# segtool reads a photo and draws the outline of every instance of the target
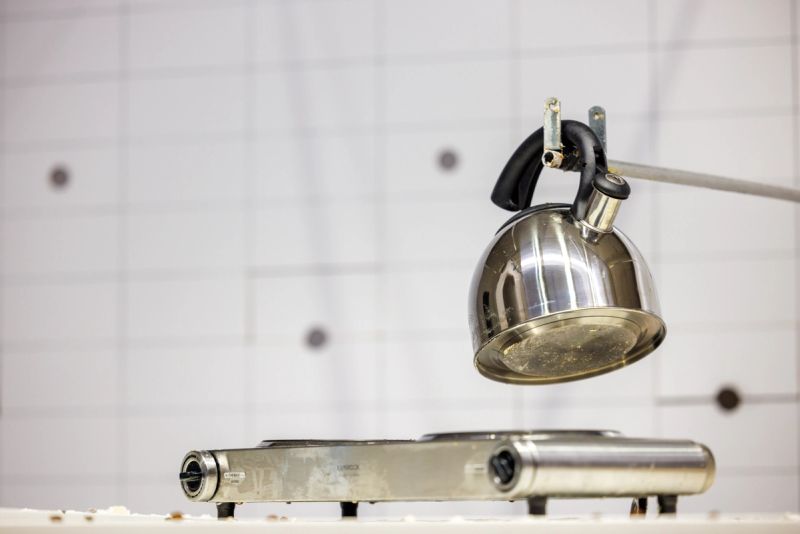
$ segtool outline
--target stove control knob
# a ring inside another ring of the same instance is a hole
[[[185,494],[188,498],[194,501],[207,501],[211,499],[216,492],[218,483],[218,468],[216,460],[212,453],[208,451],[192,451],[186,455],[181,465],[181,470],[179,474],[180,483]]]
[[[499,486],[506,486],[513,480],[516,467],[516,462],[514,457],[510,451],[506,450],[503,450],[492,456],[490,462],[491,468],[495,478]]]

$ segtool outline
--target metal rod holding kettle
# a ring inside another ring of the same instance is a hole
[[[761,183],[757,182],[714,175],[652,166],[615,160],[608,160],[609,171],[626,177],[651,181],[704,188],[752,195],[800,203],[800,189]]]
[[[745,194],[800,203],[800,189],[703,173],[699,173],[615,160],[608,160],[608,171],[623,177]],[[560,168],[564,157],[561,148],[560,101],[552,96],[545,101],[544,128],[546,142],[542,161],[547,167]],[[606,112],[601,106],[593,106],[589,111],[589,125],[607,150],[606,129]]]

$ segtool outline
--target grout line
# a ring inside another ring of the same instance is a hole
[[[243,220],[244,252],[244,268],[246,309],[245,310],[245,344],[252,343],[254,334],[254,311],[252,299],[252,287],[250,279],[250,267],[255,264],[255,253],[257,242],[257,183],[259,175],[259,163],[256,154],[256,127],[257,87],[254,68],[255,47],[257,42],[256,8],[253,0],[248,0],[244,12],[245,53],[246,57],[244,72],[245,78],[244,112],[245,116],[245,163],[244,202],[242,207],[245,213]]]
[[[347,138],[372,137],[377,133],[395,135],[427,134],[439,132],[468,131],[476,132],[507,129],[511,115],[486,118],[384,123],[380,125],[375,123],[363,125],[340,125],[336,127],[310,127],[280,128],[268,131],[257,131],[253,134],[258,141],[279,139],[328,138]],[[791,118],[796,114],[792,107],[752,106],[745,108],[723,108],[715,110],[658,110],[660,121],[701,121],[710,119]],[[144,136],[128,136],[128,146],[144,149],[209,144],[241,143],[246,139],[246,133],[239,131],[168,134],[152,134]],[[47,152],[58,150],[96,150],[116,147],[116,137],[69,138],[0,143],[0,154],[21,154]],[[650,121],[653,109],[631,112],[609,109],[614,115],[614,120],[621,123]],[[522,120],[526,123],[536,123],[542,118],[522,114]]]
[[[0,219],[13,224],[38,223],[53,223],[94,219],[97,223],[103,219],[116,218],[119,212],[116,202],[91,206],[45,207],[34,206],[0,209]],[[391,192],[385,203],[388,208],[407,208],[438,206],[445,208],[468,208],[484,207],[486,203],[486,187],[468,186],[452,192],[441,191],[439,196],[432,198],[431,191],[411,190],[404,192]],[[139,203],[126,206],[129,217],[137,219],[182,216],[222,216],[242,213],[242,201],[213,203],[201,202],[188,204],[176,203],[171,204]],[[274,209],[284,210],[287,204],[309,201],[324,202],[336,208],[348,207],[381,201],[381,193],[373,192],[368,194],[310,195],[303,197],[293,195],[264,198],[253,202],[255,215]],[[768,248],[742,248],[735,250],[705,250],[694,253],[677,251],[662,255],[663,262],[678,263],[696,259],[709,262],[730,260],[744,252],[757,252],[761,259],[784,259],[788,257],[797,257],[794,246],[775,245]],[[691,194],[692,190],[679,185],[657,184],[667,187],[661,192],[665,200],[680,200],[674,195]],[[565,181],[554,184],[543,184],[541,190],[549,194],[574,192],[574,185]],[[735,193],[726,193],[731,202],[752,199],[752,197]],[[99,273],[112,271],[85,271],[75,271],[75,274]],[[226,267],[199,267],[194,269],[222,269]],[[790,203],[780,203],[781,207],[793,209]],[[141,267],[137,269],[147,271],[154,268]],[[168,270],[168,267],[159,267],[155,270]],[[756,199],[765,202],[771,202],[771,199]],[[500,225],[499,217],[494,223]],[[233,263],[227,268],[236,268]],[[292,209],[302,210],[301,206]],[[637,185],[645,185],[638,181]]]
[[[138,419],[199,417],[199,413],[208,418],[253,414],[258,415],[306,416],[322,414],[329,415],[358,413],[375,415],[383,417],[396,414],[428,412],[459,412],[468,411],[507,412],[509,406],[507,396],[479,398],[473,397],[422,398],[406,401],[394,399],[380,405],[367,397],[333,402],[323,399],[305,402],[257,402],[247,409],[239,403],[225,404],[202,403],[189,405],[164,404],[152,405],[132,405],[126,417],[127,421]],[[6,419],[15,421],[56,419],[63,420],[116,420],[113,406],[106,407],[73,406],[75,407],[46,406],[15,406],[5,415]],[[639,405],[648,399],[640,396],[620,397],[597,395],[581,397],[580,404],[561,405],[564,410],[591,412],[598,409],[624,409]],[[710,408],[727,417],[733,416],[722,411],[711,396],[686,396],[658,398],[656,406],[666,408]],[[745,396],[746,404],[767,407],[793,405],[798,402],[798,396],[790,394],[754,394]],[[554,408],[551,402],[541,399],[530,404],[543,410]],[[374,436],[371,429],[356,429],[355,434]],[[556,399],[563,402],[566,398]]]
[[[280,128],[269,131],[256,131],[255,136],[258,141],[281,139],[371,137],[378,133],[393,135],[428,134],[437,132],[468,131],[476,132],[508,129],[510,115],[484,118],[405,122],[359,125],[340,125],[336,127],[312,127]],[[658,110],[660,121],[699,121],[711,119],[792,118],[795,113],[792,107],[760,107],[753,106],[746,108],[723,108],[716,110]],[[166,134],[152,134],[144,136],[128,136],[128,146],[145,149],[207,144],[244,142],[245,132],[226,131],[228,132]],[[96,150],[116,147],[116,141],[113,137],[69,138],[28,141],[0,144],[0,154],[21,154],[47,152],[58,150]],[[608,112],[615,112],[614,119],[619,122],[645,122],[651,120],[652,110],[645,110],[638,112],[618,112],[609,108]],[[522,118],[525,123],[535,123],[542,118],[524,114]]]
[[[305,207],[305,215],[298,224],[306,231],[307,241],[313,251],[326,258],[332,252],[335,245],[330,237],[332,233],[330,225],[331,214],[328,203],[316,196],[309,196],[305,202],[299,204]],[[306,76],[304,70],[291,73],[287,80],[289,86],[288,113],[293,124],[301,125],[302,129],[309,130],[305,126],[311,123],[310,109],[306,106],[309,93],[312,89],[312,81]],[[335,296],[331,287],[318,277],[312,277],[308,282],[308,287],[314,292],[314,300],[318,313],[316,319],[322,320],[321,324],[307,323],[302,326],[307,330],[318,327],[326,331],[331,329],[330,321],[341,313],[341,304]],[[301,137],[302,147],[301,170],[304,192],[320,191],[321,177],[327,170],[321,167],[319,159],[309,155],[313,139],[307,134]],[[280,14],[283,43],[287,50],[300,49],[298,42],[301,37],[294,19],[300,15],[292,11],[288,3],[280,3]],[[334,366],[328,379],[338,385],[338,390],[344,392],[350,389],[355,378],[344,366]],[[331,337],[335,338],[340,333],[333,330]],[[349,102],[344,101],[340,104],[345,107]]]
[[[375,309],[378,314],[387,309],[389,304],[386,292],[387,262],[388,264],[386,209],[388,202],[387,171],[386,173],[388,142],[386,123],[386,102],[387,98],[385,46],[386,8],[385,0],[378,0],[372,4],[374,8],[374,39],[375,53],[373,62],[374,118],[378,127],[373,135],[375,189],[377,194],[374,213],[376,256],[378,260],[376,272],[379,282],[376,286],[374,295]],[[377,402],[378,414],[373,427],[376,437],[388,436],[390,429],[386,427],[384,414],[388,406],[386,393],[388,386],[388,353],[383,323],[379,321],[377,337],[380,341],[375,369],[375,385],[377,389]]]
[[[665,52],[696,50],[709,50],[724,51],[770,47],[791,46],[791,37],[752,39],[728,39],[705,41],[677,41],[666,43],[657,43],[653,41],[597,46],[584,45],[572,47],[555,47],[532,49],[517,47],[516,53],[520,59],[527,61],[613,56],[646,53],[653,48]],[[462,62],[476,63],[481,62],[505,61],[509,59],[508,50],[476,50],[428,54],[384,56],[381,61],[387,68],[447,65]],[[205,78],[226,76],[233,77],[242,76],[242,63],[238,61],[227,63],[213,63],[189,67],[177,66],[129,70],[129,78],[131,82]],[[339,59],[313,59],[266,62],[252,61],[256,74],[266,74],[297,71],[363,69],[370,69],[377,62],[376,54],[358,57]],[[102,71],[88,71],[57,75],[5,77],[4,81],[7,86],[16,88],[58,85],[111,82],[117,78],[118,73],[112,70]]]
[[[83,7],[66,10],[58,10],[44,9],[6,13],[0,14],[0,25],[11,24],[21,22],[25,23],[30,22],[61,20],[77,19],[99,17],[110,17],[119,13],[120,4],[115,6],[91,7]]]
[[[656,398],[656,405],[665,407],[674,406],[715,406],[716,404],[713,396],[697,395],[664,395]],[[753,394],[745,394],[741,397],[745,403],[749,405],[760,405],[767,404],[771,405],[782,404],[796,404],[800,398],[797,394],[777,394],[755,393]]]
[[[800,188],[800,38],[798,24],[800,17],[800,8],[798,0],[789,0],[790,12],[791,39],[792,43],[791,52],[791,78],[790,83],[791,91],[794,96],[793,103],[793,163],[794,185]],[[796,390],[800,395],[800,328],[795,328],[795,381]],[[800,205],[795,205],[794,212],[795,251],[800,255]],[[795,279],[795,319],[800,320],[800,286]],[[798,445],[797,456],[800,464],[800,423],[795,428]],[[800,510],[800,490],[799,488],[797,506]],[[795,270],[800,266],[800,260],[795,260]],[[797,484],[800,488],[800,479]]]
[[[246,0],[227,0],[226,4],[214,2],[207,2],[197,1],[171,5],[156,2],[146,3],[129,0],[116,0],[114,7],[108,5],[110,3],[57,9],[47,8],[32,9],[8,12],[0,15],[0,23],[13,22],[25,22],[55,20],[65,20],[77,18],[86,18],[106,16],[110,16],[118,13],[123,6],[131,16],[155,13],[189,13],[187,12],[230,8],[231,5],[236,6],[240,5]],[[67,5],[64,1],[61,5]]]
[[[522,73],[523,67],[521,37],[521,7],[520,0],[510,0],[509,6],[510,46],[509,76],[511,117],[509,124],[511,138],[510,147],[515,147],[520,143],[526,134],[523,130],[525,122],[523,118]],[[512,393],[512,419],[514,427],[522,429],[525,425],[526,416],[525,401],[525,388],[513,388]],[[491,184],[487,183],[486,194]]]
[[[368,330],[349,330],[340,332],[334,343],[338,347],[345,347],[349,345],[380,345],[407,344],[409,339],[413,339],[415,343],[428,342],[447,342],[458,343],[464,341],[464,333],[462,328],[417,329],[400,329],[388,330],[376,328]],[[174,349],[193,349],[198,347],[213,348],[245,348],[240,335],[232,334],[217,336],[191,336],[131,338],[126,341],[127,351],[140,351]],[[88,351],[106,351],[115,347],[117,342],[113,339],[99,340],[89,340],[30,339],[5,343],[6,357],[48,353],[64,353]],[[793,332],[800,327],[800,322],[787,321],[778,325],[773,322],[755,323],[750,321],[738,323],[724,323],[714,324],[694,323],[690,325],[676,325],[674,329],[684,332],[699,332],[724,334],[750,328],[763,333],[780,333]],[[252,346],[263,350],[284,349],[297,347],[297,337],[293,336],[272,337],[267,341],[259,342]]]
[[[239,403],[221,404],[204,402],[188,405],[171,404],[131,405],[125,419],[130,419],[236,416],[252,413],[258,415],[280,414],[284,416],[297,416],[323,414],[373,413],[379,416],[395,414],[439,411],[443,412],[474,411],[508,412],[509,403],[507,395],[490,397],[451,397],[446,399],[434,397],[421,397],[411,400],[392,399],[384,401],[382,406],[369,397],[332,402],[322,398],[305,402],[261,401],[246,409]],[[103,419],[114,420],[114,407],[101,407],[79,406],[69,407],[46,406],[15,406],[5,415],[9,419],[19,420],[34,419]],[[579,398],[579,404],[570,404],[578,399],[556,398],[563,410],[592,412],[598,409],[629,408],[641,405],[648,398],[641,396],[616,397],[605,395],[586,396]],[[666,397],[657,400],[657,407],[703,407],[720,410],[712,396],[686,396],[682,397]],[[790,394],[754,394],[745,396],[747,405],[776,406],[796,404],[799,396]],[[554,408],[551,399],[536,399],[530,406],[544,410]],[[358,429],[356,434],[373,436],[371,429]]]
[[[256,283],[251,266],[255,264],[255,254],[258,236],[257,217],[257,182],[259,175],[259,165],[256,153],[256,129],[257,85],[255,75],[255,53],[257,41],[256,6],[253,0],[248,0],[244,12],[245,52],[246,56],[245,67],[245,136],[246,140],[245,151],[244,215],[243,219],[244,257],[243,281],[244,301],[244,365],[245,373],[244,392],[245,414],[245,436],[250,437],[256,433],[255,394],[255,363],[256,351],[250,350],[256,343],[256,325],[257,315]]]
[[[5,282],[0,278],[0,460],[4,457],[4,451],[2,435],[5,431],[4,423],[6,414],[2,392],[4,385],[6,352],[4,331],[6,331],[5,302]],[[6,94],[5,85],[0,79],[0,140],[6,139],[6,118],[4,112],[6,108]],[[5,166],[0,156],[0,207],[4,204],[6,193]],[[5,242],[3,228],[6,223],[0,216],[0,258],[4,257]],[[5,40],[0,37],[0,73],[4,72],[5,66]],[[0,482],[0,508],[6,503],[5,484]],[[5,480],[5,469],[0,462],[0,481]],[[0,272],[4,271],[0,264]]]
[[[660,125],[669,114],[662,110],[663,88],[674,79],[670,72],[662,72],[662,64],[659,55],[661,48],[659,44],[657,0],[649,0],[647,8],[649,43],[648,51],[650,82],[650,121],[648,134],[650,145],[650,157],[653,163],[658,165],[661,157],[660,142]],[[662,209],[663,194],[667,188],[663,184],[653,183],[651,200],[652,204],[651,217],[652,224],[651,235],[653,242],[651,269],[661,269],[665,263],[661,238],[664,213]],[[653,378],[654,404],[660,395],[661,358],[656,356],[653,367]],[[685,21],[680,30],[687,34],[696,20],[696,13],[688,6],[684,6],[684,16],[680,18]],[[657,405],[654,409],[654,425],[657,436],[663,433],[663,422]],[[675,64],[674,59],[666,69],[674,70]],[[656,287],[660,286],[656,279]],[[719,116],[718,112],[713,114]]]
[[[659,76],[659,66],[657,46],[658,31],[656,0],[649,0],[646,8],[649,40],[648,47],[648,53],[650,85],[650,122],[648,126],[649,150],[649,156],[653,162],[657,162],[659,157],[659,123],[660,115],[658,111],[660,107]],[[660,239],[661,223],[660,194],[663,188],[658,184],[653,184],[650,201],[652,207],[650,215],[652,226],[650,237],[653,241],[652,254],[650,261],[651,268],[660,266],[661,246]],[[660,394],[661,358],[657,352],[654,356],[652,383],[653,396],[651,400],[653,413],[653,425],[656,436],[662,436],[663,430],[663,424],[661,414],[657,404],[657,400]]]
[[[120,4],[118,12],[120,33],[119,40],[118,109],[118,118],[119,124],[117,148],[118,162],[118,214],[117,255],[118,267],[116,275],[117,311],[117,320],[116,345],[117,351],[116,388],[116,412],[117,436],[116,453],[118,457],[117,488],[117,497],[122,503],[128,500],[127,484],[127,472],[121,459],[127,458],[129,445],[127,422],[127,329],[128,325],[127,308],[127,279],[128,225],[127,192],[129,175],[128,154],[129,147],[128,140],[129,123],[128,118],[128,108],[129,88],[127,75],[130,21],[127,4]]]
[[[101,204],[45,207],[32,205],[0,209],[0,219],[15,223],[37,221],[61,221],[67,219],[82,219],[116,217],[118,213],[117,202],[107,202]],[[242,201],[213,201],[158,203],[153,202],[127,203],[127,212],[133,217],[152,217],[182,215],[226,215],[242,212]],[[386,205],[394,207],[413,205],[471,206],[486,205],[486,186],[467,185],[455,191],[433,197],[430,190],[423,189],[392,192],[390,197],[385,199]],[[252,209],[257,213],[277,208],[284,210],[291,203],[299,204],[311,200],[339,207],[358,205],[367,202],[379,202],[382,198],[381,192],[362,193],[341,191],[335,194],[279,195],[252,200]],[[550,193],[573,191],[575,186],[569,181],[573,176],[565,175],[562,182],[543,184],[542,189]],[[702,191],[675,184],[657,184],[667,188],[661,193],[665,196],[695,193],[702,194],[711,190]],[[704,251],[700,259],[728,259],[733,251]],[[789,249],[776,248],[763,250],[767,254],[777,258],[785,256]],[[732,192],[722,192],[732,201],[753,199],[753,197]],[[771,177],[766,182],[775,183],[793,181],[793,177],[784,178]],[[668,259],[678,261],[690,257],[672,253]],[[655,187],[645,182],[637,181],[637,186]],[[781,203],[780,206],[793,207],[790,203]],[[303,210],[299,205],[291,209]],[[773,200],[761,198],[764,202]]]
[[[784,36],[781,37],[728,38],[701,39],[678,39],[674,40],[657,42],[654,47],[660,51],[669,53],[675,51],[719,50],[729,50],[733,49],[767,47],[787,46],[791,45],[791,36]]]
[[[138,350],[195,348],[199,346],[207,348],[230,347],[241,347],[241,336],[232,334],[231,335],[209,336],[191,336],[130,338],[126,340],[125,346],[128,351]],[[118,348],[119,344],[118,340],[109,338],[96,340],[31,339],[6,343],[6,349],[9,354],[19,354],[90,351],[100,351]],[[261,346],[273,346],[268,343]]]
[[[726,333],[747,330],[751,330],[757,332],[775,332],[797,328],[800,324],[800,319],[791,320],[791,319],[778,321],[772,320],[755,320],[742,319],[738,321],[727,320],[723,321],[702,321],[680,322],[674,322],[669,326],[674,330],[696,333],[702,332],[713,333]]]
[[[241,268],[233,266],[229,268],[154,269],[140,270],[121,269],[110,271],[56,272],[33,274],[11,274],[0,278],[7,287],[30,287],[52,285],[66,286],[77,285],[103,285],[118,282],[123,275],[127,284],[136,283],[156,283],[180,281],[213,281],[239,279],[241,275]]]

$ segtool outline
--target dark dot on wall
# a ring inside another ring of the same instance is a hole
[[[66,187],[69,181],[69,174],[66,168],[62,166],[55,166],[51,171],[49,176],[49,180],[52,187],[58,189],[62,189]]]
[[[458,155],[451,149],[443,149],[439,154],[438,159],[438,163],[441,169],[448,171],[450,171],[456,168],[458,164]]]
[[[326,332],[323,328],[319,327],[312,327],[309,331],[306,337],[306,342],[309,347],[316,348],[320,348],[326,344],[328,336]]]
[[[720,408],[726,411],[733,411],[741,404],[741,398],[738,392],[734,389],[730,387],[725,387],[720,389],[716,396],[716,401]]]

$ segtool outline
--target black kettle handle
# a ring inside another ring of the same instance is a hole
[[[629,195],[630,189],[627,183],[618,184],[606,178],[607,170],[606,154],[601,142],[590,127],[578,121],[564,120],[561,124],[562,142],[564,146],[564,160],[559,168],[569,171],[579,171],[581,175],[578,191],[572,206],[572,213],[579,218],[584,216],[587,203],[594,186],[610,196],[623,199]],[[491,197],[493,203],[502,208],[511,211],[521,211],[529,206],[539,177],[544,167],[542,159],[544,148],[543,129],[539,129],[529,136],[515,151],[505,166],[494,187]]]

